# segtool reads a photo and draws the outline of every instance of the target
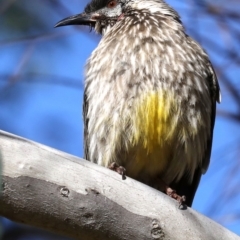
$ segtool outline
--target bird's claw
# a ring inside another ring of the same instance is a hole
[[[115,162],[111,163],[108,167],[109,169],[114,171],[118,173],[122,176],[122,180],[125,180],[126,178],[126,169],[124,167],[120,166]]]
[[[178,201],[179,203],[179,208],[184,208],[186,200],[186,196],[183,195],[183,196],[178,195],[176,192],[176,191],[169,187],[166,187],[166,194],[172,198]]]

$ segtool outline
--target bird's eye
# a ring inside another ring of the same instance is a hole
[[[107,4],[108,9],[109,8],[113,8],[117,5],[117,1],[115,0],[113,0],[111,1]]]

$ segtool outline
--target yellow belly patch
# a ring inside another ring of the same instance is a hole
[[[151,174],[152,173],[164,171],[165,168],[173,151],[178,132],[177,127],[178,106],[173,94],[164,92],[151,92],[146,94],[137,100],[137,104],[133,110],[132,121],[132,146],[136,146],[132,158],[130,165],[128,169],[131,172],[129,168],[133,167],[133,175],[144,169]]]
[[[177,122],[175,119],[177,115],[177,105],[175,100],[173,94],[164,92],[151,92],[141,98],[136,107],[134,116],[132,117],[133,125],[133,131],[132,140],[134,145],[142,142],[144,147],[148,153],[152,152],[156,145],[160,146],[166,141],[171,140],[175,132]]]

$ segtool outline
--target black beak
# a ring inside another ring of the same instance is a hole
[[[95,25],[96,19],[98,16],[98,15],[83,13],[82,14],[78,14],[70,17],[68,17],[58,22],[54,27],[58,27],[70,25],[86,25],[94,27],[93,26]]]

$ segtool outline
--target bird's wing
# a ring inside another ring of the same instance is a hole
[[[84,159],[89,160],[89,145],[88,128],[88,122],[89,120],[87,116],[88,108],[88,102],[86,93],[86,89],[84,90],[83,107],[83,113],[84,129]]]
[[[212,145],[213,131],[215,122],[216,110],[216,105],[217,101],[219,104],[221,100],[220,88],[218,82],[217,77],[213,68],[209,60],[208,67],[210,71],[210,74],[207,80],[209,82],[211,98],[212,102],[211,122],[211,131],[210,135],[208,139],[206,152],[202,162],[202,174],[204,174],[207,170],[209,165],[211,153]]]
[[[210,62],[209,63],[209,68],[210,72],[209,77],[210,78],[206,79],[209,83],[210,89],[212,109],[211,116],[211,132],[207,142],[207,148],[204,155],[202,162],[202,165],[197,168],[194,173],[192,182],[190,184],[189,181],[189,177],[187,174],[182,177],[179,182],[176,183],[176,185],[173,185],[179,195],[183,195],[187,196],[186,200],[186,204],[191,207],[194,197],[200,181],[202,175],[206,172],[209,165],[211,153],[212,145],[213,132],[215,120],[216,110],[216,102],[220,102],[221,100],[220,89],[216,75],[212,66]]]

